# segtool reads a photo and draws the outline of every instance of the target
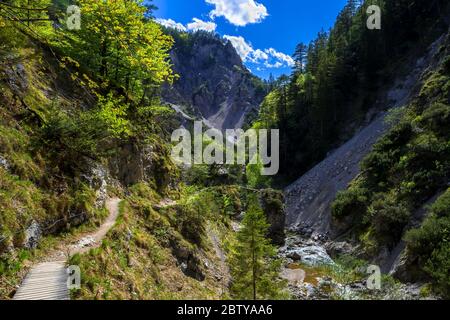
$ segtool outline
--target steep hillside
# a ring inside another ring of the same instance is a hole
[[[281,169],[278,184],[284,185],[293,179],[298,180],[285,188],[288,235],[287,244],[280,252],[288,262],[283,273],[290,281],[292,293],[300,298],[384,298],[419,299],[436,294],[444,298],[449,295],[448,202],[448,119],[449,92],[448,81],[449,29],[450,7],[446,1],[435,1],[429,4],[419,1],[350,1],[340,13],[334,26],[329,32],[322,32],[308,45],[298,44],[294,57],[298,66],[289,78],[282,78],[264,100],[254,127],[280,128]],[[370,264],[378,265],[384,273],[396,277],[383,279],[386,286],[378,293],[365,292],[364,275],[360,272]],[[383,26],[379,31],[366,28],[367,8],[373,4],[380,5],[383,13]],[[393,285],[399,279],[404,282],[415,282],[414,286]],[[308,277],[311,273],[320,275],[318,282]],[[296,283],[303,276],[307,285]],[[392,287],[399,291],[392,296]]]
[[[338,16],[332,29],[328,32],[322,31],[309,44],[299,43],[293,56],[297,66],[290,76],[281,78],[274,89],[265,99],[261,106],[260,116],[255,125],[261,127],[279,128],[281,144],[279,184],[284,186],[296,180],[328,156],[331,152],[350,140],[358,130],[368,124],[377,113],[387,110],[393,103],[382,94],[392,90],[392,100],[396,100],[395,81],[404,81],[399,77],[408,75],[416,66],[416,61],[406,61],[411,58],[416,60],[423,55],[429,46],[433,42],[448,29],[449,6],[447,1],[441,0],[434,1],[430,5],[423,1],[396,1],[392,0],[362,1],[349,0]],[[368,7],[375,4],[379,5],[383,13],[381,30],[370,30],[366,25]]]
[[[246,118],[249,113],[254,113],[259,109],[259,105],[267,92],[265,84],[255,76],[244,66],[240,57],[230,42],[224,40],[213,34],[200,31],[193,33],[184,33],[171,30],[166,31],[173,36],[175,40],[174,47],[171,52],[171,59],[174,71],[180,76],[172,86],[166,86],[163,90],[163,99],[167,102],[177,106],[199,119],[204,119],[207,125],[220,129],[230,129],[242,127],[246,122]]]
[[[417,58],[412,58],[407,62],[409,73],[396,79],[388,88],[382,88],[377,99],[377,105],[373,106],[374,110],[384,109],[390,112],[383,111],[378,114],[374,115],[374,120],[364,127],[350,140],[342,146],[332,152],[327,158],[285,189],[286,199],[287,221],[289,227],[300,225],[303,230],[311,229],[316,232],[335,237],[339,234],[333,234],[331,228],[331,205],[335,198],[337,193],[347,187],[348,183],[361,173],[360,166],[361,161],[370,153],[374,144],[385,134],[392,124],[389,120],[388,114],[396,109],[407,105],[417,94],[427,73],[436,68],[442,56],[442,47],[445,43],[446,36],[442,36],[431,45],[424,56]]]
[[[312,259],[324,259],[322,255],[328,258],[326,250],[338,264],[323,269],[315,267],[306,271],[331,276],[332,294],[350,299],[422,299],[437,294],[444,298],[449,296],[448,221],[449,212],[448,199],[449,164],[448,107],[450,102],[449,73],[450,33],[446,33],[432,44],[425,55],[416,60],[411,73],[397,80],[390,90],[383,91],[378,100],[391,108],[389,112],[380,114],[349,141],[308,172],[285,190],[286,202],[287,226],[291,233],[284,253],[289,258],[300,252],[309,250]],[[376,293],[364,290],[365,286],[354,286],[365,277],[354,266],[368,263],[378,265],[383,273],[406,283],[416,283],[411,286],[402,285],[389,278],[383,279],[383,290]],[[310,298],[330,297],[329,289],[320,287]]]
[[[171,110],[159,104],[159,97],[149,90],[171,80],[168,51],[172,43],[155,22],[138,17],[146,10],[135,2],[113,0],[109,1],[83,0],[84,29],[78,33],[52,28],[50,22],[26,23],[18,22],[21,12],[2,8],[0,18],[0,299],[11,299],[28,270],[41,261],[54,261],[69,258],[82,268],[82,290],[73,297],[90,299],[127,298],[169,298],[216,299],[227,297],[229,276],[222,252],[223,241],[231,233],[230,216],[225,212],[223,197],[238,192],[224,188],[213,192],[186,188],[181,180],[178,168],[172,163],[167,133],[179,126]],[[106,217],[105,200],[117,197],[123,200],[119,219],[99,247],[70,257],[64,257],[72,246],[89,246],[83,235],[94,234]],[[98,52],[99,44],[118,42],[129,30],[108,35],[96,28],[97,21],[108,23],[122,18],[135,32],[144,32],[148,38],[139,38],[135,44],[150,57],[144,62],[136,57],[130,42],[127,47],[107,46]],[[43,0],[35,5],[44,7],[50,2]],[[15,6],[23,6],[27,1],[15,1]],[[47,13],[39,12],[40,17],[47,17]],[[233,206],[230,195],[228,205]],[[199,200],[209,201],[208,206]],[[113,5],[116,11],[110,15]]]
[[[339,194],[333,206],[334,225],[342,232],[347,232],[346,239],[358,239],[361,244],[361,255],[371,258],[388,272],[405,281],[432,281],[433,289],[447,297],[450,295],[450,268],[448,237],[450,209],[448,205],[448,189],[450,178],[449,120],[450,104],[450,34],[443,36],[438,44],[434,60],[429,66],[421,79],[419,90],[400,112],[399,120],[391,130],[376,143],[372,151],[361,164],[362,173],[352,182],[347,190]]]

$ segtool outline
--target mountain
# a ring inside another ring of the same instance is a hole
[[[194,33],[187,33],[174,30],[166,30],[174,38],[175,43],[170,55],[174,72],[180,76],[171,86],[166,85],[162,91],[163,101],[175,105],[192,114],[198,119],[203,119],[208,126],[223,130],[243,127],[249,114],[254,114],[259,109],[259,105],[267,93],[267,87],[265,83],[250,72],[244,65],[240,57],[230,42],[222,39],[218,36],[201,30]]]
[[[54,9],[45,10],[51,0],[12,0],[0,3],[0,298],[143,299],[249,299],[274,300],[290,296],[301,299],[429,299],[450,297],[450,130],[450,6],[448,1],[377,0],[383,9],[383,29],[370,31],[366,26],[367,8],[373,1],[349,0],[330,32],[322,32],[309,45],[299,44],[294,56],[297,67],[290,77],[280,77],[267,93],[267,84],[250,73],[231,44],[213,34],[203,32],[187,33],[163,29],[139,1],[119,0],[81,0],[83,28],[75,32],[49,20]],[[245,127],[280,129],[281,180],[260,175],[259,165],[176,165],[171,156],[171,132],[180,127],[180,117],[184,124],[198,118],[218,129]],[[64,274],[66,265],[79,268],[82,274],[80,287],[69,291]],[[283,191],[263,188],[296,180]],[[379,277],[380,290],[373,290],[373,278]]]

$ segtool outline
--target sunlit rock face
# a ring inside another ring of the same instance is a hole
[[[198,33],[179,38],[175,37],[176,42],[171,54],[171,58],[174,70],[180,77],[172,86],[166,85],[163,91],[163,98],[165,102],[182,107],[199,119],[203,119],[207,125],[221,130],[228,129],[241,128],[244,124],[248,114],[255,113],[267,92],[266,87],[262,81],[253,75],[245,66],[231,43],[210,34]]]

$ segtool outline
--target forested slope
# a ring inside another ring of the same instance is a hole
[[[408,74],[416,62],[407,60],[423,56],[429,45],[448,29],[448,3],[444,1],[396,1],[392,0],[362,1],[351,0],[340,13],[333,28],[329,31],[321,31],[315,40],[308,44],[299,43],[295,52],[296,70],[288,77],[281,77],[277,82],[277,86],[266,98],[262,104],[259,119],[254,126],[279,128],[281,136],[281,181],[284,185],[295,180],[320,161],[330,152],[349,140],[359,128],[371,122],[378,112],[388,109],[389,102],[377,101],[381,93],[387,91],[399,76]],[[371,30],[366,27],[367,7],[372,4],[379,5],[382,11],[382,26],[380,30]]]
[[[449,7],[446,1],[384,1],[350,1],[339,15],[333,28],[328,32],[320,32],[317,39],[308,45],[299,44],[295,53],[297,68],[290,77],[280,78],[276,87],[262,103],[259,118],[254,127],[280,127],[282,155],[280,185],[298,179],[286,189],[287,221],[291,231],[300,236],[314,239],[330,248],[347,248],[348,243],[352,245],[351,255],[381,266],[382,270],[406,282],[431,283],[430,290],[447,297],[450,277],[447,215],[449,211],[447,192],[449,178],[448,129],[450,125],[448,118],[449,98],[448,69],[449,51]],[[371,30],[366,27],[367,7],[373,4],[379,5],[382,10],[382,26],[380,30]]]

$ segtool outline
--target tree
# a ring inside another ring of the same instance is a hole
[[[230,266],[233,283],[231,288],[231,292],[234,297],[238,299],[252,300],[263,299],[275,299],[286,298],[286,294],[284,290],[286,283],[279,276],[281,265],[281,261],[276,258],[276,249],[266,237],[269,227],[264,214],[257,202],[256,197],[250,200],[250,204],[242,223],[242,227],[237,236],[237,241],[231,246],[230,262]]]
[[[295,62],[295,73],[303,73],[305,70],[308,47],[303,43],[299,43],[296,47],[293,57]]]
[[[152,20],[146,17],[151,11],[151,6],[144,6],[142,0],[78,0],[77,4],[81,7],[82,23],[81,30],[66,33],[69,41],[64,48],[65,53],[84,65],[89,67],[91,74],[97,75],[97,79],[102,81],[105,87],[115,87],[142,101],[165,81],[171,82],[173,78],[169,56],[169,51],[174,43],[172,37],[164,34],[160,26]],[[63,46],[67,41],[57,41],[56,45]]]

